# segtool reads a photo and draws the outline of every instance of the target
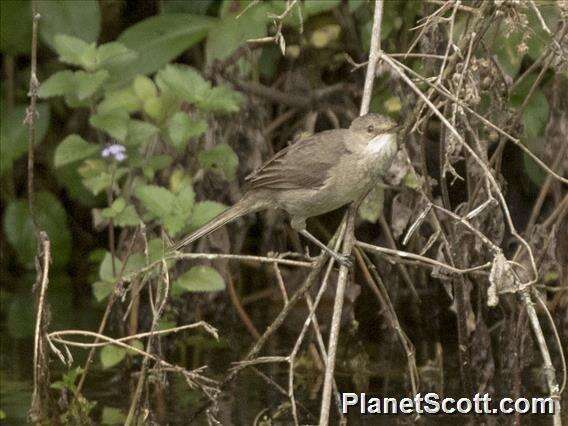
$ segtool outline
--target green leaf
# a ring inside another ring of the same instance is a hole
[[[192,214],[191,219],[190,225],[190,229],[194,230],[204,225],[219,214],[226,210],[228,207],[224,204],[212,201],[203,201],[195,204]]]
[[[166,188],[153,185],[138,185],[135,190],[135,195],[141,202],[144,207],[154,216],[160,218],[165,218],[168,214],[174,210],[175,204],[175,196],[169,191]]]
[[[54,167],[59,167],[81,160],[85,159],[99,152],[99,146],[92,144],[90,144],[78,135],[74,134],[65,138],[57,147],[55,151],[54,162]]]
[[[174,236],[181,232],[187,225],[192,212],[195,199],[195,193],[191,185],[189,184],[183,186],[177,193],[174,202],[173,208],[169,215],[165,216],[163,221],[164,225],[170,234]]]
[[[76,96],[79,101],[84,100],[92,96],[102,85],[109,76],[107,71],[103,70],[93,73],[82,71],[74,72],[67,70],[56,73],[49,77],[40,87],[38,95],[42,98],[46,98],[56,96],[61,96],[72,95]]]
[[[47,98],[55,96],[61,96],[75,92],[75,73],[69,70],[63,70],[65,71],[60,71],[53,74],[46,80],[42,83],[37,94],[41,98]]]
[[[14,55],[29,53],[31,45],[32,25],[31,26],[31,10],[30,1],[15,1],[0,1],[0,51],[5,54]],[[30,23],[29,25],[24,25],[25,22]]]
[[[128,342],[129,345],[135,348],[140,350],[144,350],[144,346],[141,340],[137,339],[133,339]],[[140,355],[139,353],[133,350],[129,349],[127,349],[127,353],[132,356]]]
[[[502,30],[504,24],[502,21],[500,30],[498,28],[492,50],[497,56],[497,60],[505,72],[512,78],[516,76],[520,68],[522,59],[524,55],[520,54],[518,50],[518,47],[522,39],[522,35],[519,31],[515,31],[507,37],[506,32]]]
[[[239,5],[239,8],[233,8],[232,13],[224,16],[222,20],[210,28],[207,38],[205,51],[207,64],[211,64],[216,60],[220,60],[224,59],[230,55],[240,46],[245,42],[250,39],[260,38],[266,36],[266,25],[268,21],[267,14],[267,8],[262,2],[251,7],[244,11],[247,5],[243,2],[236,3],[235,1],[234,5]],[[244,72],[246,70],[245,63],[243,60],[240,65]]]
[[[217,86],[209,91],[204,99],[197,102],[197,106],[204,111],[228,113],[237,112],[244,98],[241,94],[225,86]]]
[[[146,143],[149,139],[154,137],[160,131],[157,127],[150,123],[144,121],[138,120],[133,120],[128,121],[128,128],[126,140],[123,142],[127,145],[132,145],[137,146]]]
[[[135,77],[133,84],[133,88],[135,93],[141,100],[145,100],[149,98],[153,98],[158,96],[157,88],[153,81],[149,77],[141,75]]]
[[[206,169],[210,169],[222,174],[227,180],[231,181],[235,179],[238,165],[238,157],[230,146],[224,143],[223,143],[209,150],[200,152],[198,155],[198,160],[201,166]]]
[[[174,65],[170,64],[158,73],[157,79],[168,87],[172,92],[176,93],[178,97],[191,103],[196,103],[204,100],[209,93],[210,87],[210,83],[205,80],[198,71],[191,67],[182,65]]]
[[[307,0],[303,2],[298,2],[284,20],[284,25],[295,27],[300,27],[300,15],[298,12],[297,8],[301,6],[301,18],[305,24],[305,21],[310,17],[331,10],[340,4],[342,0],[328,0],[324,1],[318,0]],[[270,13],[276,15],[280,15],[287,9],[287,2],[284,0],[274,0],[270,2]]]
[[[546,97],[541,89],[536,89],[526,106],[525,110],[523,112],[522,117],[524,128],[524,133],[527,139],[535,139],[543,134],[549,118],[549,105]]]
[[[23,122],[26,113],[27,105],[17,105],[9,110],[2,104],[1,108],[0,129],[0,176],[12,169],[13,162],[17,160],[25,154],[28,150],[28,128]],[[50,118],[50,112],[48,104],[38,104],[37,107],[38,114],[36,118],[36,134],[35,143],[38,144],[43,140],[48,130]]]
[[[221,275],[214,269],[208,266],[195,266],[180,276],[173,284],[173,292],[178,294],[186,292],[212,292],[221,291],[226,288],[225,282]]]
[[[70,1],[66,0],[38,1],[38,11],[41,15],[41,19],[39,27],[40,35],[45,42],[52,47],[54,47],[54,38],[56,34],[66,34],[72,36],[78,37],[89,43],[96,42],[99,35],[101,19],[98,0],[92,0]]]
[[[104,218],[114,220],[114,225],[123,227],[126,226],[135,226],[140,224],[140,219],[133,205],[126,205],[126,201],[122,197],[118,197],[113,203],[110,207],[103,209],[101,213]]]
[[[122,227],[131,226],[135,226],[139,225],[141,221],[138,215],[134,206],[133,205],[129,205],[114,218],[114,225]]]
[[[380,216],[382,212],[384,204],[384,188],[378,184],[367,196],[362,202],[358,212],[360,217],[365,220],[372,223],[376,222]]]
[[[62,34],[57,34],[54,39],[54,45],[55,49],[58,54],[61,61],[68,64],[82,67],[88,70],[93,70],[96,64],[96,51],[97,51],[95,43],[88,43],[79,38]]]
[[[92,289],[93,295],[97,302],[101,302],[107,298],[112,292],[114,288],[114,282],[98,281],[92,284]]]
[[[126,202],[123,197],[118,197],[118,198],[114,200],[110,207],[103,209],[102,213],[103,217],[108,218],[106,219],[111,219],[115,217],[124,210],[126,206]]]
[[[59,201],[53,194],[46,192],[40,192],[35,195],[34,206],[36,219],[40,228],[47,232],[51,243],[51,256],[54,270],[67,264],[71,251],[71,235],[67,223],[67,218],[65,210]],[[29,213],[27,200],[13,200],[6,208],[3,219],[4,233],[7,240],[14,249],[21,264],[30,269],[34,269],[34,258],[36,251],[36,242],[33,224]]]
[[[523,152],[523,164],[525,172],[533,183],[539,187],[543,185],[546,179],[546,173],[541,166],[537,165],[533,159],[527,154]]]
[[[189,139],[201,136],[207,129],[207,122],[202,119],[192,119],[184,112],[179,112],[174,114],[169,121],[168,128],[168,133],[172,142],[174,147],[180,152],[184,149]]]
[[[129,113],[123,110],[116,110],[109,113],[98,113],[90,117],[89,122],[92,126],[107,133],[114,138],[121,142],[125,140],[128,131]]]
[[[102,348],[100,352],[100,358],[103,369],[108,369],[119,364],[126,356],[126,350],[125,348],[112,345],[107,345]]]
[[[126,417],[120,409],[112,407],[104,406],[101,417],[101,423],[104,425],[111,425],[124,424]]]
[[[97,112],[103,114],[109,113],[118,110],[124,110],[130,113],[138,111],[142,108],[142,103],[136,95],[131,87],[117,90],[106,93],[104,100],[97,105]]]
[[[90,98],[102,85],[109,77],[109,72],[105,70],[101,70],[94,73],[89,73],[82,71],[77,71],[75,74],[76,91],[76,95],[79,100],[84,100]]]
[[[118,41],[122,43],[128,48],[138,53],[138,58],[130,65],[130,73],[124,76],[124,80],[129,80],[134,74],[149,74],[156,71],[204,38],[215,19],[203,16],[187,14],[169,14],[151,17],[129,27],[119,36]]]
[[[110,42],[97,47],[95,64],[97,69],[103,69],[108,70],[111,74],[115,74],[123,72],[126,72],[126,67],[130,67],[138,55],[138,53],[129,49],[121,43],[115,42]]]

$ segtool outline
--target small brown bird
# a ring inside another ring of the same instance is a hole
[[[398,128],[395,122],[388,118],[378,114],[371,113],[354,120],[348,129],[327,130],[298,141],[277,153],[256,171],[244,179],[247,185],[243,199],[173,246],[176,250],[216,230],[222,226],[246,214],[270,208],[279,208],[285,210],[291,217],[291,227],[323,249],[327,251],[343,265],[350,266],[352,261],[347,257],[331,250],[306,230],[306,218],[326,213],[358,199],[371,189],[380,177],[386,173],[397,151],[397,134]]]

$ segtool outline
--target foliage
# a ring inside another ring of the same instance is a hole
[[[168,282],[169,305],[159,322],[159,329],[176,326],[178,320],[215,314],[232,269],[218,261],[199,265],[168,258],[170,244],[222,213],[243,191],[243,177],[260,165],[268,153],[283,148],[306,128],[317,131],[348,123],[347,118],[356,113],[362,74],[345,57],[361,63],[367,59],[372,29],[372,7],[367,0],[301,0],[287,11],[287,1],[155,1],[155,15],[140,2],[115,2],[52,0],[39,2],[39,96],[35,129],[35,219],[51,240],[51,295],[56,311],[68,313],[77,302],[96,318],[113,293],[129,307],[124,323],[136,330],[150,309],[146,286],[162,292]],[[480,45],[471,54],[470,71],[462,75],[463,63],[443,82],[451,91],[460,83],[464,102],[519,139],[532,152],[549,164],[555,150],[547,141],[559,111],[550,93],[568,86],[565,72],[559,79],[562,63],[543,56],[554,43],[533,8],[522,2],[502,2],[499,19],[489,20]],[[0,159],[3,270],[11,279],[0,288],[7,334],[13,339],[29,339],[33,334],[33,308],[30,291],[37,247],[26,195],[28,128],[23,124],[27,109],[31,33],[29,0],[0,2],[0,46],[7,77],[2,86]],[[415,220],[418,207],[404,197],[429,181],[438,197],[442,156],[414,149],[414,166],[426,164],[433,177],[416,175],[407,165],[395,164],[390,182],[403,196],[381,186],[374,189],[358,211],[366,229],[375,230],[381,214],[397,224],[395,239]],[[381,39],[386,52],[407,52],[421,29],[413,31],[437,5],[413,1],[385,1]],[[413,93],[380,66],[370,109],[403,121],[416,99]],[[548,175],[525,153],[495,171],[496,179],[510,180],[511,189],[532,200]],[[91,402],[78,396],[60,420],[71,424],[95,415],[104,424],[122,423],[125,415],[120,409]],[[138,365],[141,358],[120,346],[106,345],[98,350],[96,368],[115,372],[124,366]],[[413,46],[412,53],[436,53],[442,57],[449,32],[445,30],[450,10]],[[264,231],[277,229],[271,220],[258,224],[243,243],[243,251],[268,247],[284,251],[288,238],[265,237]],[[493,155],[501,138],[472,121],[477,138],[473,148]],[[422,75],[438,75],[442,60],[407,57],[403,62]],[[224,346],[210,337],[180,338],[180,357],[185,360],[187,347],[216,350]],[[77,366],[52,383],[52,390],[74,394],[82,369]],[[563,12],[554,2],[536,3],[546,25],[555,32]],[[468,5],[456,14],[452,37],[456,44],[468,31],[473,14],[466,13]],[[424,140],[442,139],[439,122],[428,118],[419,130]],[[274,42],[253,46],[233,62],[230,57],[249,40],[274,36]],[[254,291],[266,279],[264,273],[244,266],[239,274],[251,280]],[[462,207],[472,188],[457,183],[451,202]],[[317,90],[340,83],[345,86],[332,96],[311,101]],[[458,150],[450,160],[473,175],[477,172]],[[289,93],[299,99],[310,99],[310,110],[283,101]],[[442,231],[435,229],[423,254],[434,256],[434,241]],[[213,243],[215,249],[227,251],[234,239]],[[126,332],[126,326],[116,327],[117,315],[112,315],[113,331]],[[146,344],[135,339],[127,343],[141,350]],[[70,318],[53,313],[54,325]],[[206,301],[194,312],[192,300]],[[416,78],[415,83],[426,92],[429,87]],[[515,222],[529,214],[513,212]],[[143,287],[139,294],[131,291],[135,284]],[[553,282],[559,275],[546,271]],[[11,415],[2,407],[0,418]],[[468,128],[458,128],[469,137]],[[467,46],[459,54],[465,59]],[[471,264],[483,263],[472,257]]]

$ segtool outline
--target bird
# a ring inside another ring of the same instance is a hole
[[[306,230],[306,219],[326,213],[359,199],[372,189],[388,170],[398,150],[397,134],[400,128],[394,120],[376,113],[369,113],[353,120],[348,128],[322,131],[301,139],[278,152],[255,171],[245,178],[244,194],[238,202],[172,246],[176,251],[246,214],[268,209],[282,209],[290,215],[292,228],[335,258],[341,265],[352,266],[352,259],[329,248]]]

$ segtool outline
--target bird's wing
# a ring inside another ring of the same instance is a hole
[[[304,189],[317,189],[324,185],[329,169],[336,164],[343,154],[348,152],[346,144],[346,132],[341,130],[334,130],[334,136],[330,137],[329,131],[324,131],[290,145],[277,153],[257,170],[245,178],[250,189],[266,189],[281,190]]]

